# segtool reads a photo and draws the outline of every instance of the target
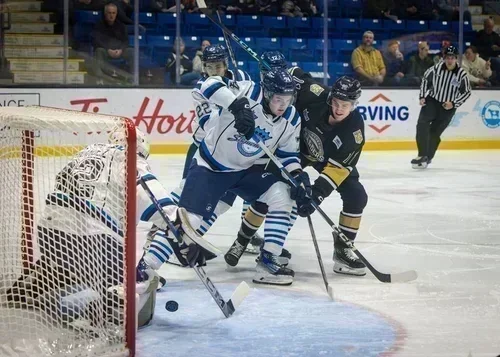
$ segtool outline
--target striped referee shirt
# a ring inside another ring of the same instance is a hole
[[[441,103],[449,102],[453,103],[454,109],[459,107],[471,96],[471,86],[466,71],[457,65],[452,71],[448,70],[444,61],[442,61],[428,69],[424,74],[421,84],[419,97],[422,99],[429,96]]]

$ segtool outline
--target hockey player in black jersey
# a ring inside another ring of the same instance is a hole
[[[367,195],[360,181],[356,165],[364,144],[364,123],[361,115],[355,108],[361,93],[360,82],[350,77],[340,77],[330,89],[312,80],[311,76],[295,66],[289,70],[297,84],[298,91],[296,107],[302,117],[301,144],[301,162],[303,167],[311,166],[321,174],[313,185],[312,198],[319,204],[335,190],[339,192],[344,205],[339,220],[339,228],[349,239],[354,240],[360,225],[362,213],[367,201]],[[338,273],[362,276],[366,274],[364,265],[357,257],[341,240],[334,242],[334,271]],[[247,237],[253,233],[249,229],[258,230],[244,219],[237,238],[225,256],[227,263],[233,267],[237,264],[248,238],[242,236],[244,232]],[[308,202],[297,202],[298,214],[304,217],[314,212],[313,206]],[[289,230],[296,219],[292,212]],[[252,210],[257,210],[252,205]]]
[[[339,193],[344,205],[339,218],[339,228],[349,239],[354,240],[360,225],[363,210],[367,203],[367,195],[363,186],[359,181],[359,175],[356,165],[365,142],[363,118],[356,108],[357,102],[361,95],[361,86],[358,80],[345,76],[338,79],[330,89],[314,81],[309,74],[304,72],[296,67],[289,70],[300,86],[296,107],[303,118],[301,136],[301,159],[303,167],[312,166],[321,174],[312,187],[312,198],[318,205],[335,190]],[[340,239],[334,242],[334,271],[338,273],[362,276],[366,274],[365,266],[349,248]],[[299,216],[305,217],[313,213],[315,209],[310,202],[297,202]]]

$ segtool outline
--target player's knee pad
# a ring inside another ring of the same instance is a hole
[[[344,193],[342,197],[343,201],[343,208],[344,212],[353,213],[362,213],[367,204],[368,200],[368,196],[362,184],[360,183],[355,186],[346,193]]]
[[[267,204],[269,211],[284,211],[291,212],[294,202],[290,197],[290,190],[289,185],[283,182],[275,182],[257,201]]]
[[[157,274],[153,271],[148,271],[149,278],[146,282],[137,283],[136,290],[136,300],[137,322],[139,328],[143,327],[149,324],[152,319],[154,315],[155,306],[156,302],[156,289],[159,282],[159,278]]]

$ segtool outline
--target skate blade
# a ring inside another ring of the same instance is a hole
[[[272,280],[274,281],[268,280],[258,280],[254,278],[252,281],[256,284],[267,285],[287,286],[289,286],[293,283],[293,279],[287,280],[279,279],[281,280]]]
[[[426,169],[428,165],[427,163],[423,163],[421,164],[412,164],[412,168],[415,169]]]
[[[360,276],[365,276],[366,274],[366,268],[354,269],[347,266],[346,265],[335,262],[333,270],[336,273],[345,275]]]

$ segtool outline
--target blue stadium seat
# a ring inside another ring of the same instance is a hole
[[[337,76],[345,75],[349,75],[352,71],[351,69],[350,71],[350,63],[346,62],[331,62],[333,63],[329,63],[329,73],[335,74]]]
[[[284,49],[288,49],[288,59],[292,61],[311,61],[315,59],[315,50],[308,45],[308,41],[306,39],[298,38],[282,38],[282,45]]]
[[[383,25],[382,24],[382,20],[376,19],[361,19],[360,22],[360,28],[364,30],[364,31],[369,30],[373,31],[382,29]]]
[[[236,23],[237,27],[242,28],[246,30],[248,29],[250,30],[258,28],[262,28],[262,20],[261,16],[253,15],[238,15],[236,21]]]
[[[336,40],[332,40],[332,49],[338,52],[352,52],[357,46],[357,45],[356,41],[352,40],[342,40],[334,39]]]
[[[150,35],[149,35],[147,37],[147,42],[148,46],[155,47],[173,47],[175,37],[173,36]]]
[[[259,78],[258,73],[259,75],[259,64],[257,61],[253,60],[249,60],[248,62],[247,60],[247,65],[248,71],[250,75],[253,79],[255,79]]]
[[[259,48],[260,48],[260,52],[262,52],[268,50],[276,50],[280,51],[282,50],[281,39],[276,37],[272,37],[274,38],[260,38],[256,39],[255,46]]]
[[[186,49],[198,49],[200,46],[201,48],[201,38],[197,36],[185,36],[183,38],[185,45]]]
[[[308,42],[306,39],[300,38],[282,38],[281,41],[282,41],[282,45],[284,49],[298,49],[303,50],[308,49]]]
[[[288,19],[288,26],[291,30],[293,36],[300,37],[305,36],[303,37],[309,36],[311,28],[311,22],[310,18],[306,17],[291,17],[289,18]]]
[[[336,19],[336,28],[340,30],[355,30],[359,29],[359,27],[358,20],[354,18],[342,18],[340,19]]]
[[[158,29],[158,24],[156,16],[156,13],[146,12],[143,12],[139,13],[139,24],[150,30],[155,31]]]
[[[138,36],[139,41],[139,45],[141,46],[145,46],[147,44],[147,40],[145,36],[141,35]],[[129,41],[129,45],[132,46],[134,45],[134,35],[129,35],[128,37]]]
[[[312,17],[311,20],[311,29],[314,34],[314,35],[318,37],[323,36],[324,22],[324,18],[322,17]],[[334,18],[328,18],[328,30],[334,30],[336,27],[336,22]]]
[[[464,33],[469,32],[473,32],[472,24],[470,22],[466,21],[464,21],[463,25],[463,29]],[[452,31],[457,34],[458,34],[460,26],[458,21],[454,21],[451,23],[452,29]]]
[[[360,17],[362,13],[363,5],[363,1],[361,0],[344,0],[341,2],[342,8],[342,12],[345,17]]]
[[[224,44],[222,45],[226,46],[225,40],[223,36],[220,36],[216,37],[204,37],[203,36],[202,41],[207,40],[209,41],[211,45]],[[235,43],[231,43],[232,46]],[[200,42],[201,44],[201,41]]]
[[[323,70],[323,63],[321,62],[304,62],[301,64],[301,68],[306,72],[322,72]]]
[[[77,22],[83,24],[94,24],[100,21],[103,17],[103,15],[101,11],[76,11],[75,13]]]
[[[424,32],[428,31],[428,25],[427,21],[421,20],[407,20],[406,26],[406,30],[409,32],[414,32],[412,33],[420,32]]]
[[[383,20],[383,28],[390,31],[404,31],[405,29],[406,24],[404,20],[399,20],[395,21],[391,20]]]
[[[282,29],[287,27],[287,23],[286,18],[285,16],[266,16],[264,22],[263,20],[263,25],[265,28],[276,29]]]
[[[175,31],[176,25],[176,14],[168,13],[158,13],[157,16],[157,23],[164,33],[173,33],[170,31]],[[183,23],[182,18],[181,16],[181,23]]]
[[[438,31],[449,32],[451,29],[451,23],[447,21],[430,21],[429,26],[431,31]]]
[[[237,59],[237,63],[238,69],[240,69],[244,71],[247,71],[248,73],[248,62],[250,61],[238,61]],[[254,62],[256,62],[255,60]],[[231,66],[232,68],[232,65]]]

